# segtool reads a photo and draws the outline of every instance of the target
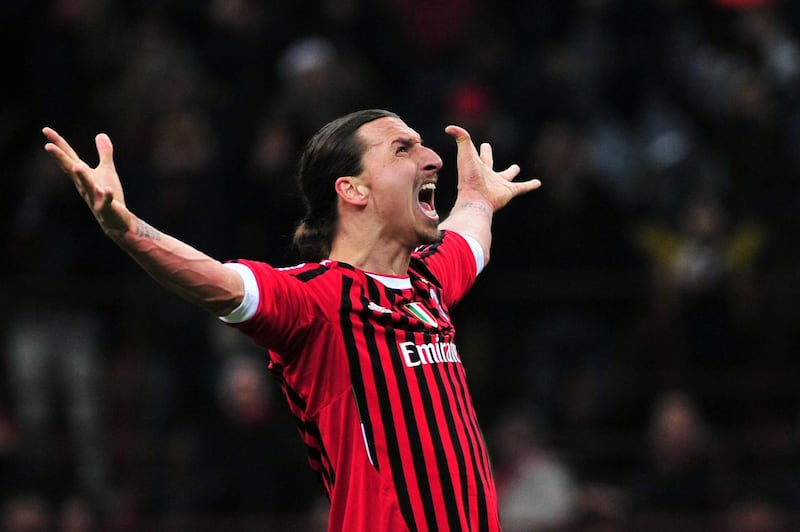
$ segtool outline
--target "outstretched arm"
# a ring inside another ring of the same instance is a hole
[[[491,146],[486,143],[480,145],[480,154],[475,147],[468,132],[460,127],[451,125],[444,130],[455,139],[457,147],[458,187],[456,200],[449,216],[440,223],[439,227],[471,236],[477,240],[483,249],[486,263],[489,259],[491,243],[491,226],[494,212],[502,208],[512,199],[517,196],[539,188],[542,183],[537,179],[518,182],[512,181],[520,172],[519,166],[513,165],[499,172],[493,170],[493,158]]]
[[[113,163],[113,148],[109,137],[104,134],[98,134],[95,140],[100,162],[94,169],[82,161],[70,145],[52,128],[44,128],[43,133],[48,140],[45,149],[72,181],[94,215],[105,234],[132,257],[145,271],[161,284],[190,302],[216,315],[223,316],[235,309],[243,299],[243,283],[239,274],[217,261],[186,244],[155,229],[134,215],[126,206],[121,183]]]

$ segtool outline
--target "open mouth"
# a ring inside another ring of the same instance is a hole
[[[424,213],[430,217],[437,217],[434,200],[436,185],[435,183],[425,183],[420,189],[418,195],[418,202]]]

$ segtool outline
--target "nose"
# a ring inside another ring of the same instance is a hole
[[[438,172],[442,168],[443,164],[442,160],[438,154],[433,150],[425,146],[422,146],[422,152],[421,159],[422,165],[424,170],[432,172]]]

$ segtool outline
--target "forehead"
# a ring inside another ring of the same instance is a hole
[[[358,130],[359,134],[369,147],[393,142],[399,139],[409,139],[417,142],[421,142],[420,135],[399,118],[391,117],[383,117],[362,125]]]

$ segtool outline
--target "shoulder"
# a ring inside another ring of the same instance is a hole
[[[464,249],[459,249],[459,241],[465,245],[461,236],[451,231],[441,231],[437,241],[416,248],[412,254],[409,266],[409,273],[410,277],[421,278],[441,287],[441,280],[439,277],[443,274],[436,265],[444,260],[457,254]]]
[[[451,230],[442,230],[436,242],[418,247],[412,254],[411,265],[422,262],[430,266],[435,263],[474,264],[475,268],[473,275],[479,274],[484,266],[484,255],[481,247],[475,239]]]
[[[240,264],[247,267],[259,278],[264,278],[271,277],[293,279],[302,282],[309,282],[319,278],[331,278],[340,276],[341,268],[335,266],[329,261],[325,261],[313,263],[303,263],[287,266],[274,266],[267,263],[253,260],[240,259],[232,262],[235,264]]]

